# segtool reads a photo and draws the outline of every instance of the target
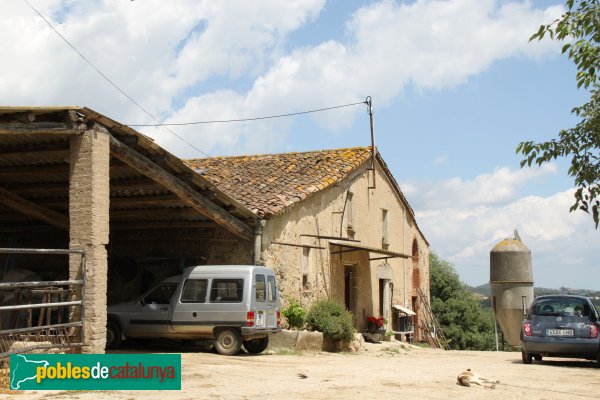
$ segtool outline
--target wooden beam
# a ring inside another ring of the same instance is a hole
[[[72,136],[79,135],[84,131],[85,127],[84,125],[77,127],[70,123],[56,122],[41,122],[25,123],[13,122],[11,123],[0,123],[0,135],[9,134],[7,135],[24,134],[51,134]]]
[[[0,154],[3,156],[16,156],[21,155],[25,153],[30,154],[41,152],[58,151],[69,151],[69,142],[66,140],[58,142],[40,143],[16,146],[0,147]]]
[[[8,226],[3,224],[0,228],[0,233],[15,233],[24,232],[28,233],[35,232],[56,232],[54,233],[62,232],[59,228],[49,225],[18,225]]]
[[[188,219],[193,220],[201,218],[203,217],[199,215],[198,211],[190,207],[186,203],[185,208],[162,208],[142,209],[110,210],[110,215],[111,221],[128,220],[163,220],[165,221],[177,219]]]
[[[209,218],[213,220],[235,235],[247,240],[253,240],[253,229],[248,225],[227,212],[222,208],[197,193],[189,185],[165,171],[143,155],[131,149],[113,137],[110,137],[111,152],[114,156],[129,165],[140,173],[155,181],[173,193],[199,212]]]
[[[64,230],[69,230],[69,217],[57,212],[40,206],[28,200],[18,196],[3,188],[0,188],[0,203],[21,213],[40,220]]]
[[[57,165],[55,164],[53,165],[30,166],[8,167],[2,167],[0,170],[0,179],[13,178],[17,178],[34,176],[38,176],[42,174],[66,174],[68,179],[69,165],[67,164],[61,164]]]
[[[145,221],[143,222],[111,222],[110,227],[111,230],[126,230],[159,229],[203,229],[219,227],[219,225],[212,221],[155,221],[157,222],[149,221]]]
[[[5,188],[20,196],[27,197],[57,197],[68,198],[69,182],[65,180],[64,182],[41,183],[15,183],[5,184]],[[146,178],[122,180],[110,181],[110,196],[121,196],[124,194],[135,192],[139,194],[143,192],[152,192],[151,195],[157,195],[168,191],[158,184],[150,179]]]
[[[112,197],[110,199],[110,206],[111,210],[123,209],[146,208],[172,208],[186,206],[179,198],[171,194],[166,195],[146,196]],[[43,206],[53,208],[63,208],[68,205],[68,198],[48,198],[36,200],[37,203]]]

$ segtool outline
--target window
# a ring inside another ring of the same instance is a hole
[[[584,317],[589,317],[591,313],[590,306],[583,299],[573,298],[549,297],[550,298],[541,299],[534,304],[533,313],[534,315],[543,316],[556,316],[567,317],[571,316]]]
[[[275,302],[277,299],[277,290],[275,282],[275,277],[273,276],[268,276],[268,301],[271,302]]]
[[[348,229],[352,229],[354,224],[353,217],[353,193],[349,192],[347,194],[345,208],[346,224]]]
[[[266,291],[265,276],[263,275],[256,275],[255,279],[256,285],[255,293],[256,301],[260,302],[264,302],[266,299]]]
[[[211,302],[221,302],[238,303],[242,301],[243,295],[243,279],[213,279],[211,288],[210,299]]]
[[[184,303],[192,302],[199,303],[203,303],[206,301],[206,297],[208,282],[206,279],[188,279],[184,284],[181,297],[181,302]]]
[[[155,289],[146,296],[143,298],[144,304],[169,304],[177,286],[177,284],[173,283],[167,284],[162,284]]]
[[[302,286],[304,290],[308,289],[308,280],[310,268],[311,254],[311,248],[303,248],[302,263]]]
[[[382,209],[382,244],[384,245],[388,245],[389,243],[388,230],[388,210],[384,209]]]

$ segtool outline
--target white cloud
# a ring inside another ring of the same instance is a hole
[[[495,61],[511,57],[538,57],[558,51],[554,42],[528,43],[532,28],[554,19],[562,11],[559,6],[537,9],[528,1],[499,4],[492,0],[417,1],[407,4],[383,0],[357,10],[347,23],[347,41],[329,40],[315,45],[285,50],[289,34],[317,19],[326,1],[312,0],[247,2],[242,0],[221,2],[181,0],[166,3],[160,0],[75,2],[68,0],[39,0],[33,2],[74,45],[116,83],[153,114],[173,122],[234,118],[282,113],[361,100],[367,95],[373,95],[377,106],[384,106],[401,93],[406,85],[412,82],[420,89],[441,89],[458,85],[489,67]],[[0,19],[1,51],[11,61],[0,66],[0,104],[21,105],[86,105],[124,123],[146,122],[148,118],[85,64],[25,3],[16,1],[5,5]],[[207,152],[247,152],[259,141],[271,144],[264,151],[275,148],[285,140],[291,122],[274,121],[250,127],[223,126],[218,130],[201,127],[177,128],[177,132],[191,142],[202,144]],[[344,109],[313,116],[323,127],[339,131],[351,125],[359,110]],[[181,157],[198,155],[163,130],[149,131]],[[239,92],[206,89],[204,82],[216,77],[229,81],[243,80],[248,90]],[[184,104],[179,110],[172,110],[174,105]]]
[[[455,264],[463,280],[476,285],[489,281],[489,253],[496,243],[507,237],[512,237],[514,229],[518,229],[520,236],[532,252],[534,279],[538,286],[561,287],[597,288],[597,284],[588,280],[595,273],[597,248],[589,245],[598,241],[598,232],[594,229],[591,217],[583,212],[569,213],[569,207],[574,201],[574,190],[570,189],[547,196],[520,196],[517,188],[536,178],[535,174],[501,168],[491,174],[482,174],[471,181],[451,180],[437,184],[425,183],[412,183],[410,187],[412,193],[409,198],[420,192],[429,190],[432,197],[443,199],[449,193],[445,190],[449,185],[456,190],[450,194],[452,201],[441,200],[437,203],[412,203],[415,209],[418,222],[433,248],[439,255]],[[500,180],[506,192],[513,193],[502,203],[489,203],[485,196],[471,198],[456,196],[460,192],[484,192],[496,180]],[[565,274],[567,267],[570,272]]]
[[[561,7],[549,7],[544,10],[534,9],[530,2],[511,3],[500,5],[492,0],[422,1],[401,5],[393,1],[381,1],[357,10],[347,25],[350,39],[344,43],[332,40],[310,47],[299,48],[280,58],[258,78],[246,93],[239,93],[239,102],[219,104],[224,113],[241,116],[247,115],[248,109],[238,106],[251,104],[258,116],[305,109],[309,98],[311,107],[327,106],[360,100],[368,94],[374,97],[378,105],[384,105],[400,94],[406,85],[412,82],[420,89],[444,89],[464,83],[468,78],[485,70],[495,61],[510,57],[522,56],[535,58],[551,53],[557,54],[557,44],[552,42],[528,43],[532,28],[557,17],[561,12]],[[341,130],[351,125],[359,110],[355,109],[313,116],[321,125],[330,130]],[[224,126],[221,145],[227,136],[237,136],[236,130]],[[242,142],[236,151],[244,151],[247,143]],[[255,130],[260,138],[261,132],[272,135],[272,131]],[[279,130],[278,135],[285,135],[285,130]]]
[[[325,0],[268,1],[250,2],[240,0],[223,2],[180,0],[166,3],[159,0],[130,1],[120,0],[105,0],[92,2],[40,1],[31,2],[56,28],[67,39],[113,81],[145,108],[161,118],[171,113],[172,102],[183,90],[215,76],[255,76],[275,57],[288,34],[317,16]],[[11,60],[0,67],[0,104],[21,105],[86,105],[125,123],[148,121],[147,117],[105,81],[53,32],[24,2],[16,1],[3,6],[0,22],[1,48],[3,54]]]
[[[438,209],[449,208],[457,205],[478,207],[476,206],[499,205],[515,200],[519,190],[531,180],[556,174],[557,170],[556,163],[544,164],[541,168],[528,168],[514,170],[508,167],[501,167],[490,173],[481,174],[471,180],[465,180],[459,177],[455,177],[442,182],[428,182],[425,186],[423,183],[409,182],[409,188],[405,190],[406,184],[401,185],[410,198],[412,203],[417,209]],[[414,189],[419,184],[419,190]]]

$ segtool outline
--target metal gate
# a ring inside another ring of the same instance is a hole
[[[76,255],[81,256],[80,273],[81,279],[60,281],[16,282],[10,282],[0,283],[0,364],[11,354],[37,352],[49,353],[54,352],[76,353],[81,351],[84,340],[83,322],[85,313],[83,302],[83,298],[85,286],[85,252],[81,250],[47,249],[18,249],[0,248],[0,253],[9,254]]]

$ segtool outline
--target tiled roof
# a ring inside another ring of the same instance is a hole
[[[371,152],[370,146],[352,148],[295,153],[274,154],[196,159],[183,161],[211,182],[221,190],[234,198],[261,218],[268,217],[295,203],[303,200],[315,193],[341,181],[370,158]]]

